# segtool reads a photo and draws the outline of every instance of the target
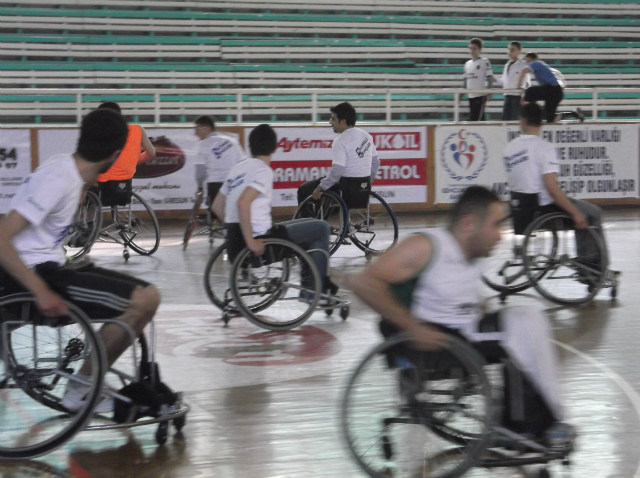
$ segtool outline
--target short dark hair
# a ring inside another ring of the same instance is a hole
[[[477,46],[481,49],[483,48],[483,41],[479,38],[473,38],[469,40],[469,44],[473,44]]]
[[[535,61],[536,59],[537,61],[538,57],[537,53],[533,52],[528,52],[525,56],[525,58],[530,58]]]
[[[122,149],[127,141],[128,131],[127,123],[121,115],[113,110],[106,108],[93,110],[85,116],[80,127],[80,134],[77,145],[76,152],[84,159],[90,162],[96,163],[108,158],[117,151]]]
[[[202,115],[197,118],[196,118],[194,122],[196,125],[209,127],[212,130],[216,129],[215,128],[215,118],[211,116],[206,115]]]
[[[533,126],[541,126],[543,119],[543,111],[541,107],[535,102],[531,102],[523,105],[520,110],[520,116],[526,120],[528,125]]]
[[[261,124],[252,130],[249,136],[249,147],[252,157],[261,156],[268,156],[275,152],[277,145],[277,135],[271,126],[267,124]]]
[[[356,111],[354,107],[348,102],[344,102],[330,108],[330,112],[335,114],[338,121],[345,120],[347,125],[348,126],[355,126],[357,117]]]
[[[98,109],[109,109],[121,114],[121,109],[118,103],[109,101],[111,102],[104,102],[98,106]]]
[[[488,210],[490,205],[494,203],[501,202],[499,198],[494,192],[483,186],[474,185],[467,187],[452,208],[449,213],[451,224],[454,225],[460,221],[465,216],[472,214],[477,216],[484,221],[488,215]]]
[[[522,49],[522,44],[520,42],[516,41],[511,41],[509,45],[513,45],[514,46],[519,50],[521,51]]]

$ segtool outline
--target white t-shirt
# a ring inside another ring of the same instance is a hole
[[[431,241],[433,253],[426,270],[421,274],[413,291],[411,310],[414,316],[423,321],[435,323],[454,328],[463,328],[480,320],[483,314],[481,306],[481,300],[477,287],[481,280],[482,270],[478,261],[468,261],[459,243],[450,231],[445,228],[435,228],[422,231]]]
[[[346,130],[342,133],[333,141],[332,148],[332,152],[333,164],[344,166],[345,170],[343,177],[363,177],[371,175],[372,157],[378,155],[373,139],[370,134],[359,128],[354,127]]]
[[[518,81],[521,73],[524,68],[528,66],[525,60],[519,59],[514,62],[510,60],[505,66],[502,75],[498,82],[504,89],[518,89],[519,87]],[[531,76],[528,72],[525,76],[523,84],[523,88],[526,89],[531,85]],[[520,93],[505,93],[505,96],[520,96]]]
[[[486,58],[480,58],[476,59],[472,59],[466,62],[464,68],[464,75],[463,77],[466,81],[466,89],[474,90],[486,88],[486,82],[489,77],[493,76],[493,73],[490,61]],[[471,98],[486,96],[486,94],[472,94],[472,93],[467,96]]]
[[[66,263],[65,252],[62,243],[73,220],[79,204],[84,183],[79,173],[73,156],[68,153],[54,156],[39,167],[28,177],[12,199],[10,209],[16,211],[30,224],[13,238],[12,243],[24,263],[29,267],[52,260],[62,266]]]
[[[233,137],[217,132],[212,132],[203,140],[198,143],[195,164],[202,164],[206,165],[207,177],[205,182],[223,182],[226,178],[231,168],[245,157],[245,155],[237,142]]]
[[[509,143],[504,150],[503,158],[507,171],[510,189],[515,192],[538,194],[539,204],[543,206],[554,202],[547,190],[543,180],[543,175],[550,173],[559,173],[560,169],[559,164],[554,146],[537,135],[522,135]]]
[[[232,167],[227,178],[220,189],[220,193],[226,196],[225,211],[225,223],[239,223],[238,207],[237,203],[245,188],[251,187],[260,193],[251,204],[251,226],[254,237],[264,234],[272,227],[271,207],[273,183],[273,170],[264,161],[254,158],[247,158]]]

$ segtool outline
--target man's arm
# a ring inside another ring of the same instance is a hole
[[[378,155],[376,154],[372,156],[371,173],[371,180],[372,184],[373,182],[376,178],[377,174],[377,172],[381,163]]]
[[[155,148],[149,139],[144,129],[141,125],[140,128],[142,137],[141,140],[141,145],[145,152],[140,155],[139,162],[143,162],[153,158],[156,156]]]
[[[219,220],[223,223],[225,218],[226,196],[220,190],[215,198],[211,207],[212,211]]]
[[[528,66],[527,65],[520,73],[520,74],[517,85],[518,85],[518,88],[521,89],[523,88],[523,80],[526,75],[531,72],[532,72],[531,68]]]
[[[351,287],[358,297],[387,320],[414,336],[416,341],[426,348],[436,348],[446,343],[446,337],[436,329],[415,319],[408,308],[398,301],[392,288],[393,284],[398,284],[416,277],[428,264],[433,253],[431,241],[427,237],[420,235],[413,235],[408,238],[389,251],[378,258],[374,263],[352,278]]]
[[[43,279],[25,265],[11,242],[12,238],[28,226],[28,221],[15,211],[12,211],[0,221],[0,267],[19,283],[34,295],[38,307],[45,316],[57,316],[67,314],[69,309],[63,299],[52,291]]]
[[[543,180],[546,188],[556,204],[563,209],[570,215],[571,215],[577,229],[583,229],[588,227],[588,222],[586,218],[567,196],[566,196],[557,183],[556,173],[547,173],[543,175]]]
[[[262,255],[265,249],[264,240],[254,238],[251,223],[251,203],[256,199],[259,194],[259,191],[247,185],[237,202],[239,221],[242,233],[248,248],[256,255]]]

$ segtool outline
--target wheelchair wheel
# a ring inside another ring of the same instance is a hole
[[[398,239],[398,226],[396,218],[391,208],[386,201],[376,193],[371,190],[369,197],[369,203],[367,208],[363,209],[349,209],[349,227],[347,233],[357,247],[366,253],[379,254],[385,252],[396,244]]]
[[[446,349],[430,352],[419,351],[412,347],[410,339],[403,335],[398,335],[377,346],[366,355],[350,377],[341,402],[341,424],[344,437],[351,453],[363,470],[371,477],[412,477],[449,478],[461,476],[480,459],[489,442],[492,417],[492,398],[490,384],[482,368],[485,362],[482,356],[463,340],[452,337]]]
[[[212,303],[221,310],[228,308],[230,304],[233,304],[229,285],[232,272],[232,265],[227,256],[227,245],[224,243],[213,251],[205,268],[204,283],[205,290]],[[233,311],[237,311],[236,307],[232,307]]]
[[[197,224],[198,220],[199,211],[203,201],[204,195],[203,191],[198,191],[194,205],[192,209],[190,217],[183,235],[183,250],[186,250],[190,239]]]
[[[73,261],[79,259],[88,253],[98,237],[101,229],[103,220],[101,204],[100,200],[95,193],[88,191],[85,199],[76,212],[73,222],[70,226],[63,243],[68,260]]]
[[[300,204],[294,214],[293,219],[306,218],[314,218],[326,221],[330,224],[329,251],[331,255],[339,248],[343,241],[347,232],[346,226],[349,220],[349,213],[344,202],[340,196],[332,191],[327,191],[322,194],[320,200],[316,201],[310,196]]]
[[[0,322],[2,326],[0,337],[3,345],[0,366],[0,431],[0,458],[11,459],[24,459],[43,455],[59,447],[84,428],[93,415],[93,409],[100,396],[106,359],[102,343],[92,329],[89,319],[78,309],[71,304],[69,316],[53,318],[43,317],[39,312],[32,297],[27,294],[18,294],[0,299]],[[68,383],[81,381],[89,387],[85,400],[81,404],[80,409],[69,415],[61,403]],[[85,378],[80,378],[75,374],[86,360],[91,364],[91,374]]]
[[[159,223],[154,211],[146,201],[140,196],[135,191],[132,195],[132,203],[125,208],[113,208],[114,216],[114,220],[117,224],[119,229],[119,233],[125,244],[141,255],[151,255],[158,249],[160,241],[160,230]],[[135,211],[131,209],[135,198],[145,209],[141,211]]]
[[[235,304],[243,315],[253,323],[269,330],[289,330],[302,324],[313,312],[319,300],[322,289],[320,277],[311,257],[300,247],[290,242],[277,239],[268,239],[264,254],[256,257],[247,247],[239,254],[234,263],[231,278],[231,294]]]
[[[591,228],[580,231],[575,230],[570,216],[564,213],[556,213],[542,216],[528,227],[523,245],[524,263],[528,277],[541,295],[554,302],[565,305],[577,305],[591,300],[602,287],[606,269],[605,258],[606,251],[601,239]],[[591,241],[596,244],[599,251],[599,259],[588,262],[579,258],[576,241]]]
[[[508,295],[520,292],[532,286],[525,269],[522,251],[522,247],[523,237],[515,235],[512,227],[509,227],[501,232],[503,240],[497,244],[493,250],[490,257],[482,261],[483,273],[482,279],[491,289]]]

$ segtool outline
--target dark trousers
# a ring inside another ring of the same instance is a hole
[[[469,121],[485,121],[485,108],[487,97],[485,96],[479,96],[481,97],[469,98],[469,106],[470,110]]]
[[[520,106],[521,96],[505,95],[503,108],[502,115],[502,120],[505,121],[518,120],[520,115]]]
[[[555,119],[557,108],[563,98],[563,89],[559,86],[544,85],[542,86],[533,86],[527,89],[525,93],[524,100],[527,102],[531,102],[544,101],[544,106],[545,116],[547,123],[552,123]]]

